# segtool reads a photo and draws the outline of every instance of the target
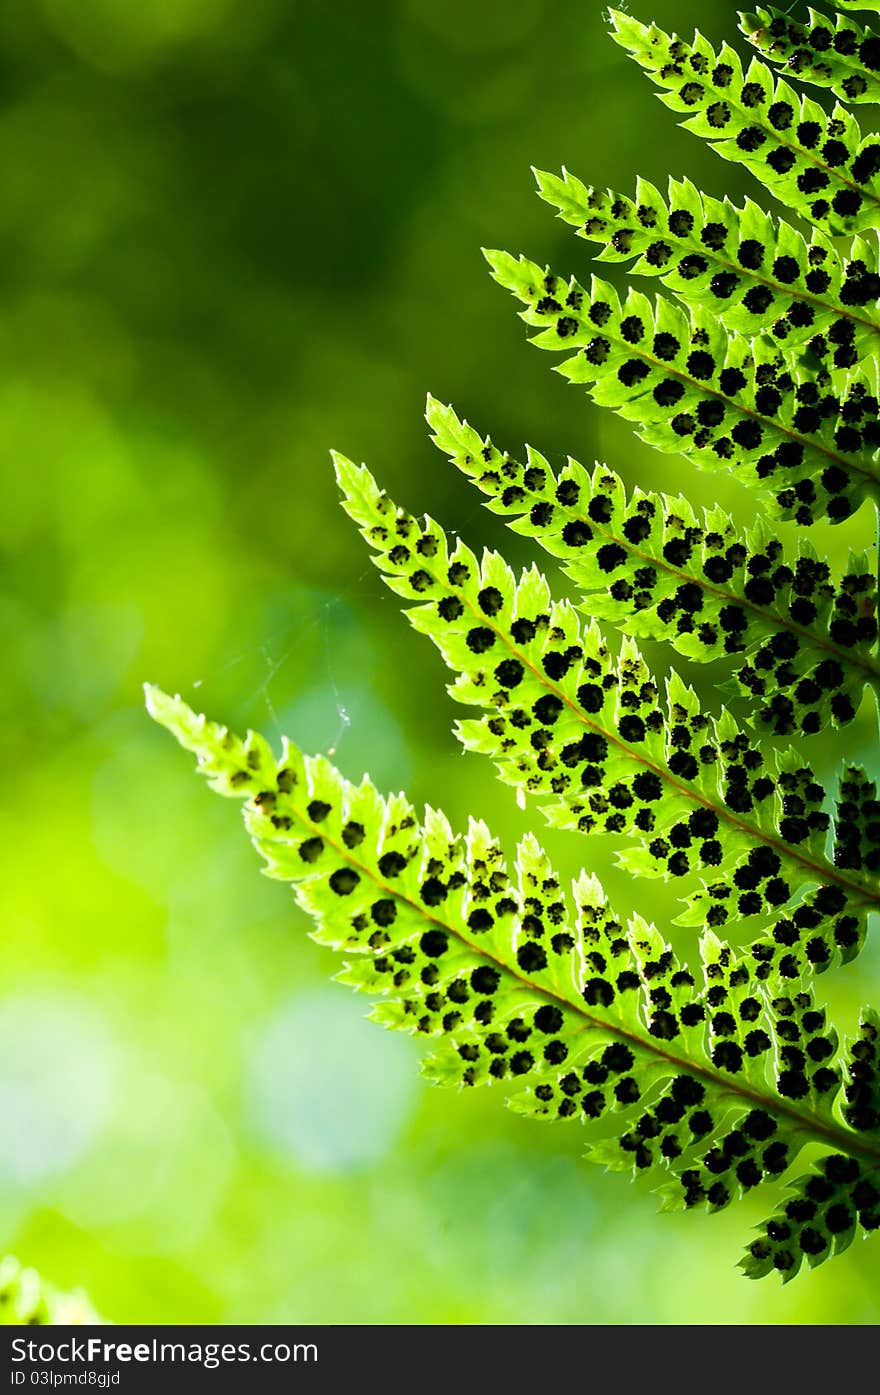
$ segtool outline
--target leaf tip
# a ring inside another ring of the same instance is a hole
[[[452,410],[450,406],[434,396],[429,392],[426,397],[425,418],[432,429],[437,430],[442,426]]]
[[[162,725],[167,725],[181,701],[179,697],[172,697],[157,685],[149,682],[144,682],[143,686],[145,705],[149,716]]]
[[[358,468],[350,459],[332,448],[330,454],[336,478],[341,488],[345,489],[357,476]]]
[[[205,719],[198,716],[179,694],[171,695],[156,685],[145,683],[144,688],[146,709],[151,718],[166,729],[185,747],[191,747],[192,742],[205,725]]]
[[[496,278],[500,278],[515,260],[511,255],[503,250],[483,247],[481,252]]]

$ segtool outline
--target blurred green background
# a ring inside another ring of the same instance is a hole
[[[856,1244],[845,1257],[786,1288],[741,1280],[733,1264],[767,1203],[744,1203],[713,1219],[657,1216],[654,1197],[582,1163],[579,1127],[546,1129],[504,1111],[500,1091],[458,1095],[422,1085],[413,1044],[363,1022],[365,1003],[328,981],[337,964],[313,944],[286,888],[262,879],[234,807],[216,799],[142,709],[141,682],[155,680],[221,719],[335,754],[344,772],[442,804],[457,823],[479,812],[512,841],[528,822],[484,763],[458,754],[440,658],[409,629],[336,502],[328,447],[365,459],[401,501],[522,562],[529,557],[428,443],[421,412],[429,388],[512,449],[527,438],[553,457],[605,458],[629,478],[728,502],[748,522],[750,501],[730,484],[648,451],[528,348],[511,303],[489,280],[478,247],[497,244],[586,276],[590,253],[534,197],[530,163],[630,190],[635,175],[688,174],[715,195],[757,191],[676,124],[607,35],[595,0],[7,0],[0,10],[0,455],[3,467],[3,947],[0,1028],[0,1242],[62,1286],[85,1285],[106,1316],[129,1322],[874,1323],[879,1315],[880,1244]],[[643,17],[733,38],[734,6],[722,0],[638,0]],[[613,870],[608,839],[546,838],[566,872],[588,859],[626,909],[647,895]],[[860,999],[878,991],[878,955],[826,985],[840,1024],[851,1029]],[[821,537],[834,556],[871,529],[867,513]],[[848,751],[873,754],[871,711],[847,733]],[[662,923],[673,904],[652,883],[649,902]],[[714,702],[715,669],[696,678]]]

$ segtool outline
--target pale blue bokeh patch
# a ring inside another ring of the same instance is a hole
[[[268,1144],[308,1171],[344,1173],[372,1166],[393,1151],[415,1105],[420,1087],[411,1043],[399,1035],[383,1032],[365,1018],[366,1000],[352,999],[340,988],[323,988],[289,999],[267,1023],[254,1046],[248,1080],[253,1128]]]

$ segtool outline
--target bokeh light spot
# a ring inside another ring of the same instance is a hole
[[[380,1031],[364,1017],[364,1000],[350,1000],[341,989],[320,989],[289,1000],[265,1026],[252,1055],[250,1078],[254,1126],[266,1141],[307,1171],[345,1173],[369,1167],[393,1150],[412,1110],[419,1087],[412,1046],[406,1040]]]
[[[111,68],[126,67],[152,57],[157,51],[189,41],[197,40],[234,21],[239,0],[138,0],[138,4],[125,0],[42,0],[44,13],[54,32],[82,57],[98,66]]]
[[[0,1150],[0,1183],[7,1187],[28,1187],[68,1169],[95,1140],[104,1123],[113,1101],[115,1051],[111,1033],[96,1008],[74,996],[45,991],[38,993],[23,992],[0,1003]]]

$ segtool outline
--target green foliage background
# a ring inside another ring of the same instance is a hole
[[[636,176],[688,175],[711,194],[760,195],[748,178],[677,128],[639,72],[607,38],[598,0],[339,0],[8,0],[0,12],[0,285],[0,457],[3,471],[2,902],[0,1239],[59,1286],[85,1288],[106,1316],[125,1321],[872,1323],[879,1318],[880,1245],[865,1244],[790,1288],[751,1285],[734,1271],[748,1202],[712,1219],[657,1216],[653,1197],[580,1163],[578,1131],[547,1129],[507,1114],[492,1095],[433,1092],[418,1081],[414,1048],[361,1021],[365,1005],[327,982],[332,957],[314,947],[286,889],[261,879],[234,809],[215,800],[143,712],[140,682],[149,677],[217,717],[335,754],[342,771],[440,803],[458,824],[474,811],[512,838],[526,826],[509,793],[455,745],[441,659],[405,625],[336,501],[328,447],[366,459],[400,501],[522,561],[528,555],[429,444],[421,415],[428,388],[515,450],[527,438],[552,457],[604,458],[627,478],[749,511],[744,492],[637,444],[625,424],[593,408],[534,355],[479,256],[479,244],[505,245],[584,276],[590,255],[533,196],[530,163],[630,191]],[[640,17],[733,40],[736,12],[726,0],[639,0]],[[880,956],[869,948],[856,967],[821,983],[841,1027],[852,1030],[860,1000],[877,996]],[[571,871],[584,849],[620,905],[635,904],[605,841],[546,837],[551,853]],[[870,524],[865,510],[855,523],[815,533],[837,561]],[[868,706],[845,735],[847,753],[871,760]],[[692,675],[706,697],[717,669]],[[653,888],[658,924],[671,903]]]

